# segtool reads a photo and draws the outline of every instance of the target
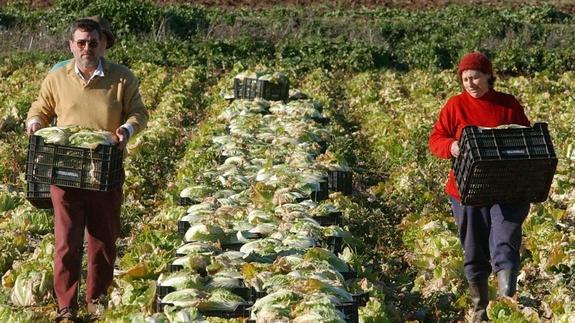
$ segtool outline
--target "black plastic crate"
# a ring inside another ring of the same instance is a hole
[[[26,198],[31,204],[37,208],[42,209],[50,209],[53,207],[52,202],[50,196],[50,185],[41,183],[27,182],[27,187]]]
[[[251,301],[254,302],[261,298],[262,298],[268,295],[269,294],[265,291],[258,291],[254,288],[252,287],[250,288],[251,290],[250,294],[251,296]]]
[[[351,323],[355,323],[359,322],[358,304],[354,301],[355,302],[348,302],[337,305],[336,304],[336,308],[344,314],[346,322]]]
[[[173,273],[184,269],[183,265],[175,264],[170,264],[169,267],[169,272]]]
[[[244,300],[249,301],[253,298],[251,292],[252,291],[250,287],[242,286],[238,287],[235,287],[229,290],[233,293],[243,298]]]
[[[242,79],[234,78],[234,95],[235,99],[253,99],[257,97],[257,79],[247,78]]]
[[[546,201],[558,161],[548,131],[547,123],[537,123],[531,128],[485,129],[474,126],[464,127],[459,143],[461,153],[454,163],[454,171],[459,191],[464,205],[487,205],[499,203],[540,202]]]
[[[328,184],[328,180],[319,182],[320,186],[320,190],[318,191],[312,191],[310,195],[310,199],[314,201],[319,202],[327,199],[329,195]]]
[[[312,117],[312,121],[313,120],[318,123],[322,125],[326,125],[329,124],[330,120],[330,118],[329,117],[325,117],[321,116],[322,117]]]
[[[287,101],[289,97],[289,82],[286,80],[285,82],[273,83],[269,81],[265,80],[257,80],[257,86],[258,96],[264,99],[269,100],[278,100]]]
[[[184,270],[184,266],[183,265],[175,264],[171,263],[173,264],[169,264],[168,269],[169,272],[172,273],[177,272],[181,270]],[[205,268],[198,268],[194,270],[191,270],[203,277],[206,277],[208,274]]]
[[[330,191],[341,192],[345,195],[351,195],[353,188],[352,189],[353,173],[350,171],[333,171],[329,170],[328,173],[328,187]]]
[[[337,212],[333,212],[326,215],[320,216],[313,216],[312,218],[316,221],[322,226],[341,225],[343,224],[342,212],[338,211]]]
[[[251,301],[252,297],[252,293],[251,289],[252,288],[240,286],[242,287],[235,287],[229,290],[231,292],[241,297],[245,300],[247,301]],[[156,294],[159,302],[164,297],[170,293],[176,291],[176,287],[170,286],[157,285]]]
[[[178,200],[178,205],[183,206],[190,206],[196,204],[198,204],[198,201],[194,199],[187,197],[179,197]]]
[[[369,301],[370,297],[369,292],[358,292],[360,293],[356,293],[352,294],[352,295],[354,302],[356,302],[359,307],[362,307],[366,305]]]
[[[241,248],[245,243],[241,242],[220,242],[220,246],[223,251],[239,251]]]
[[[43,137],[33,135],[30,136],[28,153],[26,165],[26,179],[29,183],[50,184],[61,186],[100,191],[108,191],[115,188],[121,184],[123,168],[122,169],[123,156],[122,151],[118,150],[116,146],[100,145],[95,149],[91,149],[44,143]]]
[[[346,272],[340,272],[340,273],[344,279],[344,280],[348,281],[347,280],[358,278],[357,273],[353,268],[350,268],[350,270]]]
[[[190,222],[186,221],[179,220],[178,223],[178,232],[181,239],[184,240],[186,232],[191,226]]]
[[[337,255],[338,254],[342,252],[343,248],[343,239],[342,237],[334,236],[328,236],[321,239],[321,246]]]
[[[225,161],[228,157],[229,156],[223,155],[218,155],[217,157],[217,161],[219,165],[223,165]]]
[[[173,305],[173,303],[165,303],[160,300],[163,298],[157,297],[156,300],[156,312],[160,313],[164,311],[164,307],[168,305]]]
[[[323,140],[317,142],[319,146],[319,153],[322,154],[326,152],[328,148],[329,143],[327,141]]]
[[[159,302],[159,300],[160,300],[168,294],[172,292],[176,291],[176,288],[172,286],[167,286],[157,285],[156,294]]]
[[[353,300],[352,302],[347,302],[337,305],[336,304],[336,308],[342,312],[345,316],[347,322],[358,322],[359,318],[359,312],[358,314],[359,307],[366,305],[369,300],[369,292],[360,292],[362,293],[352,294]],[[252,302],[255,302],[259,299],[264,297],[268,295],[268,293],[264,291],[259,292],[252,288],[251,294],[252,296]]]
[[[237,99],[247,99],[252,100],[256,98],[256,97],[268,100],[281,100],[285,101],[288,100],[289,94],[289,81],[274,83],[269,81],[250,78],[242,78],[244,79],[234,78],[234,97]]]
[[[251,313],[251,308],[252,304],[239,304],[234,311],[229,311],[214,310],[206,311],[200,311],[201,314],[208,317],[231,318],[249,318]]]
[[[248,318],[251,313],[251,308],[252,304],[247,303],[245,304],[239,304],[233,311],[213,310],[200,310],[199,312],[204,316],[210,317],[229,318]],[[156,298],[156,312],[163,312],[165,306],[173,306],[173,303],[166,302],[162,302],[160,298]]]

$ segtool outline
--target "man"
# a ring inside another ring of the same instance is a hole
[[[79,19],[71,24],[69,46],[74,58],[63,67],[50,72],[42,83],[38,99],[33,103],[28,113],[27,123],[27,133],[31,134],[50,123],[53,118],[57,118],[57,126],[74,125],[114,132],[118,138],[118,149],[124,149],[130,137],[145,128],[149,116],[140,96],[138,80],[127,67],[109,62],[102,58],[105,46],[101,46],[103,39],[100,24],[90,19]],[[69,322],[75,320],[78,308],[77,294],[81,268],[81,249],[83,245],[83,235],[86,230],[88,248],[87,257],[88,261],[86,289],[87,311],[92,314],[99,308],[99,300],[105,295],[113,279],[113,269],[116,256],[116,247],[115,243],[120,231],[120,210],[122,199],[122,186],[106,192],[81,189],[51,185],[50,190],[52,202],[54,207],[55,229],[54,290],[58,305],[58,321]]]
[[[100,44],[102,52],[103,54],[106,49],[110,48],[114,45],[115,41],[115,37],[111,31],[110,25],[108,21],[105,17],[96,16],[87,17],[82,19],[88,19],[92,20],[96,22],[101,26],[102,36]],[[59,68],[63,67],[73,59],[69,59],[67,60],[61,61],[57,63],[52,67],[51,72]]]

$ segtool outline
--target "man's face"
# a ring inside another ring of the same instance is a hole
[[[103,55],[106,44],[102,42],[97,31],[96,30],[89,32],[78,29],[73,33],[73,39],[69,41],[70,49],[76,61],[80,68],[89,69],[93,69],[97,68],[99,60]]]

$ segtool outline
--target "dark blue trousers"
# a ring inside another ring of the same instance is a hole
[[[518,271],[520,266],[520,249],[522,237],[522,225],[529,212],[530,204],[496,204],[482,207],[466,206],[453,198],[449,197],[454,215],[458,228],[460,242],[464,250],[464,272],[468,281],[480,281],[488,278],[492,271],[496,273],[503,269],[514,269]]]

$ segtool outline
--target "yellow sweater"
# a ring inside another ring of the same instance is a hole
[[[27,117],[27,121],[34,119],[40,120],[43,126],[49,125],[53,118],[57,117],[57,126],[75,125],[114,132],[119,127],[125,123],[132,125],[135,134],[146,127],[149,115],[143,103],[139,90],[139,82],[132,72],[125,66],[108,62],[102,59],[104,73],[104,77],[95,76],[88,84],[75,73],[75,61],[73,60],[61,68],[49,73],[42,83],[38,99],[32,104]]]

